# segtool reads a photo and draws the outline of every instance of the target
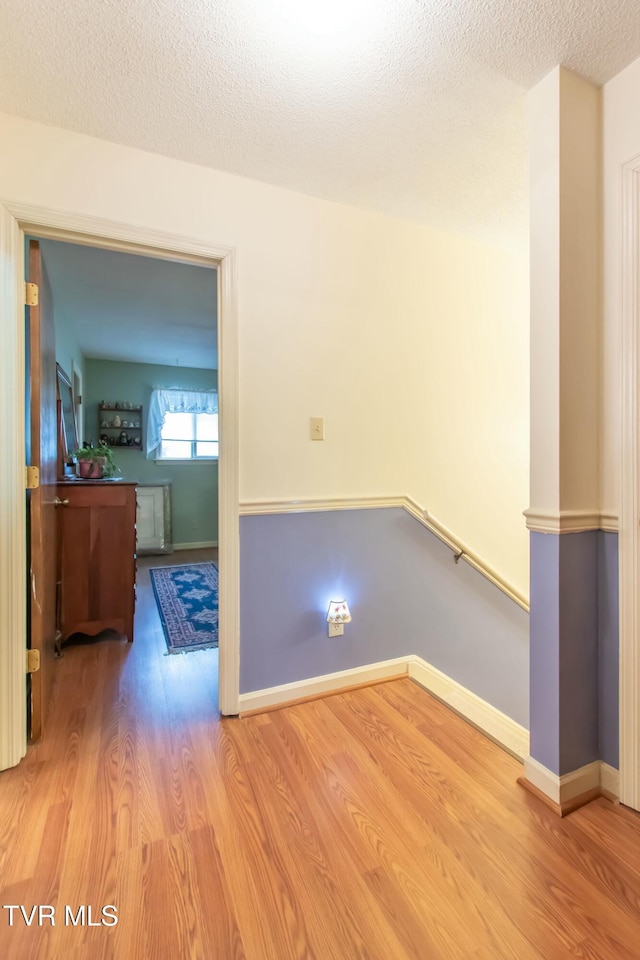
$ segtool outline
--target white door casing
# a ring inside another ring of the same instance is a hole
[[[622,348],[621,352],[622,380],[621,464],[619,569],[620,637],[619,678],[620,712],[620,802],[640,810],[640,595],[639,586],[640,564],[640,336],[640,155],[623,166],[622,308]]]
[[[3,415],[0,419],[0,539],[0,689],[0,770],[17,764],[26,751],[26,691],[25,676],[26,625],[25,604],[26,524],[24,478],[25,455],[24,300],[24,234],[105,248],[218,267],[218,316],[220,457],[219,536],[220,579],[219,706],[224,716],[238,713],[239,675],[238,363],[236,249],[206,241],[150,230],[119,222],[83,216],[0,199],[0,314],[4,349],[0,353],[0,402]]]
[[[15,218],[0,203],[0,320],[3,348],[0,352],[0,406],[4,413],[0,420],[0,575],[0,770],[17,764],[26,751],[26,620],[25,586],[26,572],[25,421],[25,375],[24,240]]]

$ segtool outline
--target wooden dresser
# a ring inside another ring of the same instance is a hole
[[[59,562],[59,577],[60,587],[58,620],[62,643],[72,634],[78,632],[94,635],[107,628],[118,631],[131,642],[133,638],[133,626],[135,601],[136,549],[136,483],[121,481],[80,481],[58,482]]]

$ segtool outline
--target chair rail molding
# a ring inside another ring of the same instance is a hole
[[[619,514],[615,511],[603,511],[600,516],[600,529],[605,532],[618,533],[620,525],[619,520]]]
[[[587,510],[548,511],[531,507],[524,511],[527,528],[533,532],[552,533],[559,534],[584,532],[601,529],[610,532],[618,532],[618,518],[616,513],[611,511]]]
[[[526,611],[530,610],[528,598],[500,574],[486,561],[455,535],[448,528],[410,497],[401,495],[337,498],[304,498],[293,500],[264,500],[242,501],[239,507],[240,516],[248,516],[305,512],[391,508],[402,508],[433,533],[453,551],[455,562],[463,559]]]
[[[638,335],[640,320],[640,156],[636,156],[622,167],[622,306],[621,385],[620,554],[620,652],[619,663],[620,703],[620,801],[636,810],[640,809],[640,738],[638,734],[640,718],[640,597],[637,587],[640,570],[640,499],[638,486],[640,482],[640,424],[639,409],[640,341]]]
[[[220,647],[219,706],[224,715],[237,714],[239,701],[239,582],[238,462],[239,456],[238,377],[238,302],[237,253],[234,247],[103,218],[85,216],[0,198],[0,304],[5,332],[5,348],[0,357],[0,394],[4,400],[3,409],[13,414],[2,418],[3,446],[0,475],[3,500],[0,524],[0,568],[11,572],[0,583],[0,720],[5,731],[9,711],[12,716],[12,728],[24,727],[25,713],[15,695],[10,700],[8,687],[16,684],[15,660],[19,647],[23,688],[26,622],[16,606],[24,607],[25,532],[24,487],[23,483],[25,402],[24,397],[24,310],[20,288],[24,281],[23,244],[25,232],[43,239],[54,239],[214,267],[218,270],[218,328],[220,365],[219,384],[221,451],[219,461],[220,489],[219,513],[220,563]]]

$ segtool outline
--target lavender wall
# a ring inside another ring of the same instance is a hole
[[[560,766],[559,750],[560,742],[559,731],[560,727],[559,614],[560,601],[559,574],[561,537],[533,532],[530,536],[530,718],[530,754],[548,769],[558,773]]]
[[[241,651],[240,688],[243,693],[408,654],[416,654],[520,723],[528,727],[529,619],[527,613],[463,561],[455,565],[452,552],[422,525],[400,508],[241,517]],[[329,640],[325,620],[329,599],[348,598],[353,618],[342,637]]]
[[[618,537],[616,533],[599,531],[598,569],[598,623],[599,645],[598,655],[599,673],[599,757],[617,770],[619,764],[619,614]]]
[[[559,776],[600,758],[617,768],[618,763],[618,588],[617,535],[595,530],[581,533],[560,535],[531,533],[531,648],[530,693],[531,700],[530,755]]]
[[[561,637],[559,667],[560,674],[560,774],[570,772],[599,758],[598,729],[598,558],[599,531],[588,531],[578,534],[560,535],[560,629]]]

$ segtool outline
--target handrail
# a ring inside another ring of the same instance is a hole
[[[415,501],[405,496],[382,496],[380,497],[364,497],[286,500],[245,501],[240,504],[239,511],[241,516],[285,513],[401,507],[428,529],[453,551],[456,564],[463,559],[528,613],[531,607],[528,600],[523,594],[466,544],[453,534],[449,529]]]
[[[526,597],[515,587],[505,579],[489,564],[457,537],[443,524],[410,498],[404,498],[406,510],[433,533],[454,552],[454,562],[458,563],[462,558],[527,612],[530,612],[530,604]]]

